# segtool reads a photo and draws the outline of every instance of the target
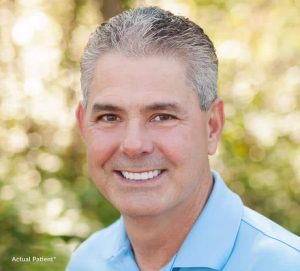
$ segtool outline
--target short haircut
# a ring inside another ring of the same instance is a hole
[[[83,103],[85,107],[87,106],[89,91],[97,60],[104,54],[110,52],[118,52],[132,57],[159,55],[173,56],[184,60],[187,65],[186,77],[188,83],[198,95],[201,110],[207,111],[217,95],[218,61],[213,43],[205,33],[201,27],[184,17],[175,15],[168,11],[163,10],[157,7],[141,7],[125,11],[111,18],[111,19],[97,27],[96,31],[92,33],[90,37],[81,59],[81,85],[83,93]]]

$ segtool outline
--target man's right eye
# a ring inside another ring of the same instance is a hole
[[[120,119],[117,115],[113,114],[103,114],[105,115],[101,115],[96,118],[96,121],[108,122],[112,122],[119,121]]]

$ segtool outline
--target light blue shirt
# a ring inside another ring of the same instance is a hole
[[[230,271],[300,271],[300,238],[281,227],[267,218],[244,206],[239,196],[229,190],[219,175],[213,171],[214,181],[214,186],[211,194],[203,210],[191,229],[179,250],[170,261],[161,271],[211,271],[215,270]],[[66,271],[138,271],[138,270],[122,218],[105,229],[95,233],[79,246],[72,256]]]

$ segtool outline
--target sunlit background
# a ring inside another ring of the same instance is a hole
[[[101,196],[90,182],[87,173],[84,149],[75,126],[74,108],[81,96],[79,82],[79,60],[89,35],[98,24],[124,9],[142,5],[156,5],[192,19],[202,26],[215,44],[220,62],[219,92],[226,102],[226,125],[218,154],[212,158],[213,167],[221,173],[229,186],[241,196],[246,204],[271,218],[295,233],[300,234],[300,37],[300,1],[277,0],[262,0],[164,1],[112,0],[108,1],[84,0],[9,0],[1,0],[0,13],[0,237],[0,270],[34,271],[39,270],[64,270],[71,252],[88,235],[115,220],[119,214]],[[11,261],[13,256],[33,256],[56,257],[52,263],[16,263]]]

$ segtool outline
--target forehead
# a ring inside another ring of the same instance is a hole
[[[187,83],[186,70],[186,65],[182,60],[169,56],[158,56],[130,57],[117,53],[107,53],[98,59],[94,72],[90,90],[89,101],[89,105],[94,102],[127,103],[134,104],[143,103],[147,101],[152,102],[161,102],[168,99],[174,103],[184,103],[191,98],[197,100],[197,95]]]

